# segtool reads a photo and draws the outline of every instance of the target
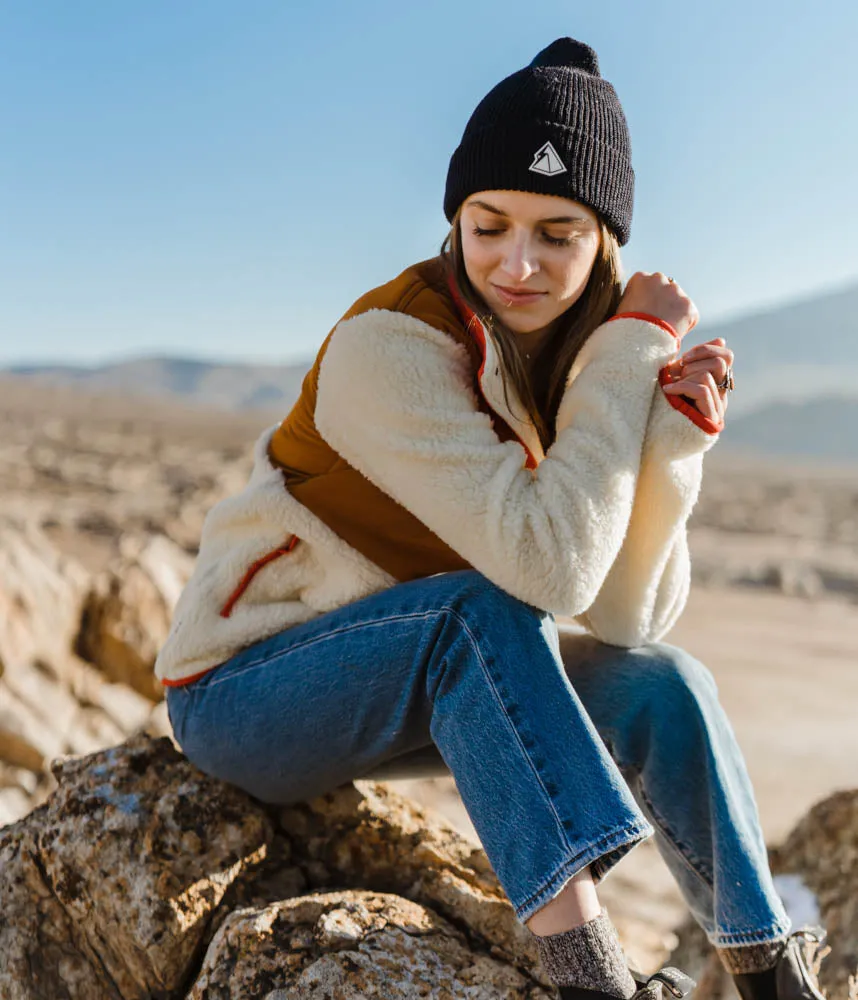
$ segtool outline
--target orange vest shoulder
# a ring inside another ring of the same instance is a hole
[[[463,320],[449,291],[444,266],[440,256],[411,266],[395,278],[360,297],[341,318],[347,319],[373,309],[381,309],[404,313],[419,319],[449,334],[469,348],[473,347],[473,338],[467,333]]]

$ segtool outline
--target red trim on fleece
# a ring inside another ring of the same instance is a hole
[[[292,551],[295,547],[299,539],[296,535],[292,535],[288,543],[273,550],[254,562],[246,572],[236,588],[229,597],[219,613],[221,617],[229,618],[236,603],[245,591],[256,574],[266,565],[272,561]]]
[[[447,280],[453,299],[469,333],[473,336],[480,350],[482,361],[478,372],[477,383],[486,405],[495,412],[486,398],[482,389],[482,380],[486,365],[486,334],[482,323],[479,318],[462,299],[452,275],[448,273]],[[526,454],[525,468],[536,469],[538,465],[537,460],[523,440],[516,434],[516,438],[524,449]]]
[[[290,553],[295,547],[299,540],[298,536],[292,535],[288,543],[273,550],[254,562],[245,573],[238,585],[229,597],[219,613],[221,617],[229,618],[236,603],[245,591],[256,574],[267,564],[283,555]],[[161,685],[168,687],[177,687],[189,685],[217,667],[215,666],[189,676],[176,680],[161,679]]]
[[[187,685],[197,680],[216,667],[207,668],[207,669],[176,681],[165,679],[160,680],[162,685],[168,687],[178,687]]]
[[[699,427],[707,433],[712,434],[720,433],[724,427],[724,422],[718,423],[705,416],[681,394],[664,394],[670,404],[686,416]],[[659,371],[659,383],[662,387],[678,380],[671,378],[667,365]]]
[[[673,326],[663,319],[643,312],[623,312],[610,317],[607,322],[621,318],[635,318],[650,322],[662,328],[674,336],[678,343],[681,343],[681,338]]]

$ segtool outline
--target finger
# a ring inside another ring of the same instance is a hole
[[[681,358],[676,358],[665,366],[671,379],[679,379],[682,375],[683,362]]]
[[[722,345],[707,343],[697,345],[684,352],[680,359],[684,362],[696,360],[709,357],[719,357],[724,359],[728,365],[732,365],[734,360],[734,352],[730,349]]]
[[[713,379],[709,373],[701,373],[695,378],[683,379],[663,387],[666,393],[688,396],[694,400],[699,411],[705,416],[720,423],[721,414],[719,393]]]
[[[728,372],[728,363],[724,358],[717,356],[711,357],[693,361],[690,363],[683,363],[681,370],[680,376],[684,378],[702,372],[709,372],[712,376],[715,383],[722,382]]]
[[[699,412],[705,416],[710,416],[711,410],[711,401],[707,398],[706,388],[698,383],[681,381],[663,387],[665,392],[670,395],[679,395],[690,401]]]

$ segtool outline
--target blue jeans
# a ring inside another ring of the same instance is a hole
[[[203,771],[240,787],[264,802],[285,804],[315,797],[357,777],[404,777],[449,768],[494,871],[522,922],[551,900],[574,874],[589,866],[597,882],[633,846],[652,833],[695,918],[717,947],[772,941],[789,931],[789,923],[772,884],[754,798],[740,752],[707,669],[681,650],[661,642],[630,650],[566,632],[560,634],[553,617],[515,599],[474,571],[459,571],[400,584],[253,644],[191,684],[167,689],[167,705],[177,741],[189,759]]]

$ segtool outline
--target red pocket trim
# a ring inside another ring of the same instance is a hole
[[[237,602],[246,590],[254,577],[264,566],[278,558],[291,552],[299,540],[296,535],[292,535],[288,543],[273,550],[254,562],[249,568],[238,585],[229,597],[219,613],[221,617],[228,618]]]

